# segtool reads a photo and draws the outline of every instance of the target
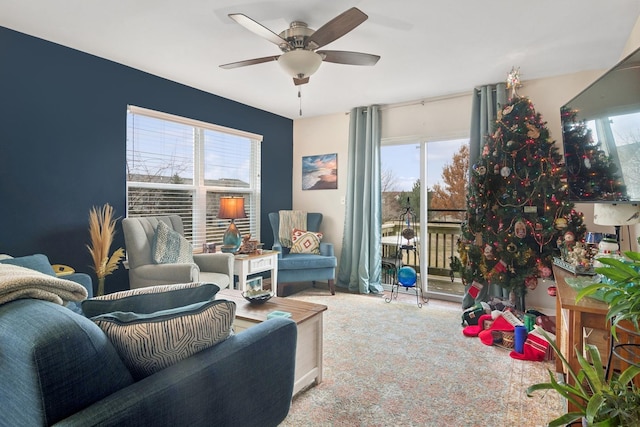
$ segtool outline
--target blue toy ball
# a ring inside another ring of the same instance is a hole
[[[411,267],[405,266],[400,268],[397,275],[398,281],[401,285],[407,287],[411,287],[415,285],[417,278],[417,272]]]

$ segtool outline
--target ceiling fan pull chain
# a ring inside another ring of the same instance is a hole
[[[301,86],[298,86],[298,90],[299,106],[299,115],[302,116],[302,103],[301,90]]]

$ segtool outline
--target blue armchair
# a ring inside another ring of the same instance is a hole
[[[332,243],[320,242],[320,254],[300,253],[290,253],[290,248],[284,246],[280,241],[279,235],[280,229],[280,217],[278,212],[271,212],[269,216],[274,238],[273,250],[279,251],[278,260],[278,283],[274,285],[277,295],[281,295],[280,288],[280,284],[311,281],[314,285],[317,280],[327,281],[332,295],[335,295],[335,273],[337,262],[334,252],[334,248]],[[307,213],[307,231],[319,232],[321,222],[323,217],[321,213]]]

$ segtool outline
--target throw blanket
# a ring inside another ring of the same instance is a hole
[[[87,298],[87,290],[81,285],[72,281],[58,278],[30,269],[18,266],[7,264],[0,264],[0,305],[18,299],[32,298],[50,301],[62,305],[67,301],[80,301]]]
[[[289,248],[293,245],[292,238],[292,232],[294,228],[306,231],[307,229],[307,213],[303,211],[287,210],[279,210],[279,239],[282,246]]]

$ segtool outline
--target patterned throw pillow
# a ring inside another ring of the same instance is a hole
[[[153,261],[157,264],[178,263],[194,263],[191,244],[179,233],[172,229],[164,222],[160,221],[155,231],[152,248]]]
[[[296,229],[294,228],[292,232],[292,246],[290,249],[290,253],[303,253],[320,254],[320,242],[324,234],[318,232],[314,232]]]
[[[234,302],[214,299],[219,287],[213,284],[190,283],[186,284],[156,286],[115,293],[87,300],[82,303],[83,312],[103,330],[136,380],[141,379],[223,341],[231,335],[236,306]]]

